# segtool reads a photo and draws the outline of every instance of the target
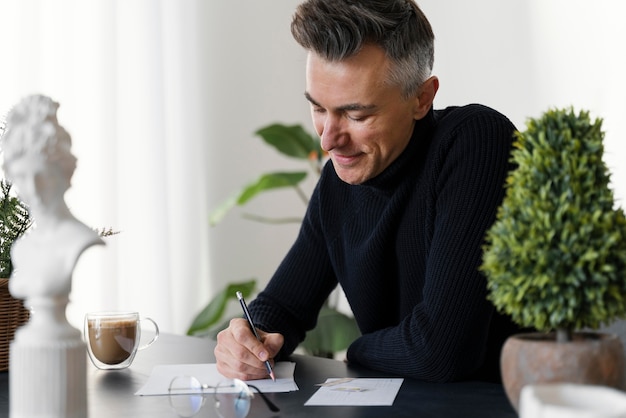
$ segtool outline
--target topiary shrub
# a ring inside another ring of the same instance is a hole
[[[600,118],[592,122],[586,110],[576,114],[572,108],[546,111],[539,119],[528,119],[526,132],[517,132],[512,155],[516,168],[510,172],[506,182],[506,194],[494,223],[487,233],[481,270],[486,274],[490,299],[499,311],[509,314],[516,323],[524,327],[533,327],[539,331],[556,331],[558,341],[571,341],[572,331],[584,328],[596,329],[602,325],[626,316],[626,220],[623,210],[615,207],[614,197],[609,185],[610,176],[603,160],[603,133]]]

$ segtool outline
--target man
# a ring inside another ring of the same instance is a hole
[[[263,361],[287,357],[314,326],[321,305],[338,283],[342,286],[362,334],[348,349],[346,361],[388,373],[438,382],[466,379],[499,380],[498,362],[501,344],[516,328],[487,301],[486,280],[478,271],[484,234],[493,221],[503,196],[514,127],[506,118],[491,109],[477,105],[434,111],[432,105],[440,82],[432,74],[434,37],[427,18],[411,0],[307,0],[297,8],[291,28],[295,39],[308,51],[305,98],[310,102],[314,126],[331,160],[325,167],[310,202],[297,239],[266,288],[249,307],[263,342],[257,342],[244,319],[235,319],[219,336],[215,352],[218,370],[227,377],[254,379],[268,376]]]

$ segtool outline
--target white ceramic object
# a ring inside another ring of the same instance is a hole
[[[22,100],[9,112],[2,140],[3,166],[6,177],[15,187],[19,196],[28,206],[35,223],[29,231],[14,243],[11,254],[15,272],[9,280],[9,290],[14,297],[22,300],[31,313],[29,322],[17,330],[14,340],[11,344],[9,366],[10,388],[10,418],[87,418],[86,363],[86,348],[81,332],[70,325],[66,318],[65,311],[69,298],[73,270],[81,254],[90,246],[104,243],[97,232],[82,223],[72,215],[64,200],[64,194],[69,189],[77,160],[70,152],[71,137],[58,123],[56,113],[59,105],[46,96],[32,95]]]
[[[553,384],[545,384],[527,385],[521,391],[519,408],[520,418],[626,418],[626,393],[613,388],[603,386],[576,384],[555,383]]]

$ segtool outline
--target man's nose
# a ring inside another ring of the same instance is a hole
[[[323,130],[321,137],[321,148],[325,151],[330,151],[335,148],[341,145],[342,136],[342,132],[341,119],[335,116],[329,115],[325,120]]]

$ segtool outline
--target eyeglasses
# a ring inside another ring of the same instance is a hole
[[[235,379],[226,381],[214,386],[203,384],[193,376],[178,376],[171,380],[169,388],[170,404],[180,417],[193,417],[201,410],[205,403],[207,394],[213,394],[214,408],[220,417],[228,418],[232,417],[241,418],[246,417],[250,409],[251,400],[255,397],[251,389],[255,390],[272,412],[278,412],[279,408],[260,390],[256,386],[247,384],[243,380]]]

